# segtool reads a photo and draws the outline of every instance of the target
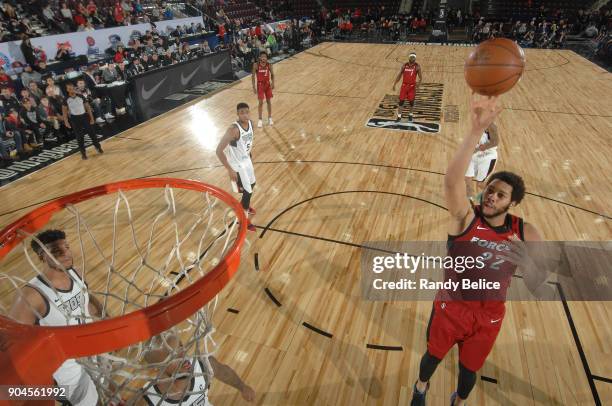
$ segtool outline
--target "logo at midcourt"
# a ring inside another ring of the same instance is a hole
[[[26,174],[50,164],[59,160],[73,153],[79,148],[78,143],[75,139],[71,141],[47,150],[29,158],[13,163],[5,168],[0,169],[0,182],[5,183],[9,182]],[[85,145],[88,146],[92,144],[91,140],[87,134],[85,137]]]
[[[422,83],[416,93],[413,111],[413,121],[401,120],[397,120],[397,112],[399,105],[399,99],[398,95],[386,95],[379,104],[373,115],[366,124],[368,127],[407,131],[411,131],[425,133],[436,133],[440,132],[440,125],[442,114],[443,84],[437,83]],[[407,102],[403,107],[402,115],[407,117],[409,107]]]

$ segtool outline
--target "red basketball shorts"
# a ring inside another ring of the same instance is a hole
[[[269,81],[268,83],[262,82],[258,82],[257,86],[258,94],[258,99],[261,100],[265,99],[270,100],[273,96],[272,91]]]
[[[400,101],[403,101],[408,100],[409,102],[413,102],[415,98],[416,86],[416,84],[402,84],[399,97]]]
[[[443,359],[447,353],[454,345],[458,343],[459,353],[459,360],[464,367],[476,373],[483,365],[494,344],[501,327],[505,312],[505,308],[502,304],[496,312],[489,312],[475,309],[464,302],[454,301],[447,302],[435,301],[428,329],[428,352],[433,356],[439,359]]]

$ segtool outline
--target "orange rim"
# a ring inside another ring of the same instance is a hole
[[[171,187],[209,193],[229,205],[235,212],[240,226],[237,237],[225,257],[214,269],[192,284],[163,301],[143,309],[114,318],[81,325],[52,327],[21,324],[0,315],[0,384],[51,384],[52,373],[67,359],[94,355],[119,349],[154,336],[184,320],[216,296],[231,279],[239,267],[241,250],[246,234],[246,217],[240,203],[226,192],[216,187],[192,180],[169,178],[150,178],[116,182],[88,189],[58,198],[28,213],[0,231],[0,260],[26,237],[19,230],[31,234],[44,227],[53,215],[67,206],[121,190],[129,190]]]

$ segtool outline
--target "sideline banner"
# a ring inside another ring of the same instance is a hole
[[[66,44],[76,56],[83,55],[94,55],[103,54],[105,50],[120,41],[126,46],[131,38],[139,37],[152,28],[150,23],[145,23],[89,31],[85,31],[31,38],[32,45],[43,49],[49,59],[54,59],[60,44]],[[11,71],[11,64],[16,61],[26,62],[20,48],[21,40],[0,43],[0,64],[7,72]],[[163,21],[154,23],[160,33],[169,26],[174,28],[178,25],[185,25],[190,26],[192,22],[197,24],[203,22],[202,16]]]

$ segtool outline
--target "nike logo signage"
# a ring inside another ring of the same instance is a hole
[[[502,321],[501,317],[500,319],[492,320],[491,321],[492,324],[499,322],[501,319]]]
[[[149,100],[162,84],[166,81],[167,77],[164,78],[164,79],[160,81],[160,82],[150,89],[145,89],[144,83],[141,89],[141,95],[144,101],[145,100]]]
[[[201,67],[197,67],[191,74],[186,77],[183,76],[183,73],[181,73],[181,78],[180,78],[182,86],[186,86],[191,80],[195,75],[200,68]]]
[[[219,64],[215,66],[213,63],[211,66],[211,70],[213,75],[215,75],[221,67],[225,62],[227,60],[223,59]]]
[[[478,225],[477,228],[477,230],[488,230],[488,228],[484,227],[482,227]]]

